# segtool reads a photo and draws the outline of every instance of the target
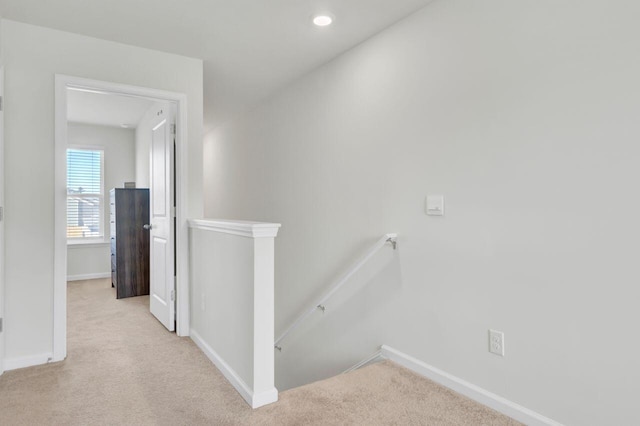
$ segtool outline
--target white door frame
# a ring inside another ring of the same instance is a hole
[[[5,282],[4,243],[5,238],[4,229],[4,217],[0,217],[0,222],[0,308],[0,319],[5,317]],[[0,105],[0,208],[4,209],[4,123],[4,105]],[[0,376],[4,371],[5,343],[6,326],[3,319],[2,330],[0,333]],[[0,97],[4,104],[4,67],[0,65]],[[2,216],[4,216],[4,211],[1,212]]]
[[[185,94],[134,86],[56,74],[55,79],[55,177],[54,186],[55,190],[54,273],[53,340],[53,361],[62,361],[67,355],[67,249],[66,226],[66,178],[67,120],[67,88],[73,88],[96,92],[146,98],[159,101],[171,101],[176,103],[176,156],[175,160],[176,174],[176,254],[177,258],[176,311],[176,331],[179,336],[188,336],[190,332],[190,318],[188,270],[188,248],[187,197],[188,191],[187,172],[187,98]]]

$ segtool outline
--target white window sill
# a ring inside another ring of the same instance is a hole
[[[94,239],[89,239],[75,240],[67,239],[67,248],[82,248],[101,247],[108,246],[109,242],[102,238],[98,238]]]

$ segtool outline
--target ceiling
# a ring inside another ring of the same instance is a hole
[[[123,123],[129,128],[136,128],[146,111],[153,105],[153,101],[142,98],[125,96],[112,94],[103,94],[69,89],[67,92],[67,118],[69,122],[117,127],[123,127]]]
[[[82,0],[0,0],[0,15],[4,18],[119,42],[204,59],[205,109],[205,130],[209,130],[235,115],[246,111],[287,84],[426,5],[433,0],[134,0],[106,0],[101,2]],[[321,29],[311,24],[311,15],[326,10],[336,17],[334,24]]]

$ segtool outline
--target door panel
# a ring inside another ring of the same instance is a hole
[[[154,271],[155,277],[159,284],[155,288],[154,296],[162,303],[166,305],[167,303],[166,291],[169,277],[166,276],[166,270],[165,266],[166,262],[167,241],[161,238],[153,238],[153,250],[155,254]]]
[[[165,151],[164,129],[166,121],[162,122],[160,127],[153,130],[152,149],[152,179],[151,183],[154,195],[153,200],[153,212],[156,217],[163,217],[166,213],[166,208],[167,198],[166,194],[167,188],[167,175],[165,168],[167,154]]]
[[[172,179],[174,137],[171,130],[175,115],[173,105],[163,105],[157,112],[158,119],[152,130],[150,196],[151,200],[150,257],[150,312],[170,331],[175,331],[175,310],[174,229],[174,221],[171,213],[174,199]]]

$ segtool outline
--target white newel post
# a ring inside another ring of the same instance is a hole
[[[254,366],[254,399],[252,404],[254,408],[277,401],[278,395],[275,386],[274,333],[274,236],[254,237]]]
[[[274,340],[274,286],[275,238],[281,225],[274,223],[203,219],[189,220],[191,231],[191,251],[192,303],[196,311],[191,320],[191,337],[251,406],[255,408],[277,401],[279,393],[275,387]],[[198,301],[198,296],[210,294],[212,298]],[[225,317],[217,316],[220,311],[228,312]],[[221,303],[234,308],[232,313]],[[236,315],[230,319],[229,314]],[[197,311],[198,304],[201,312]]]

